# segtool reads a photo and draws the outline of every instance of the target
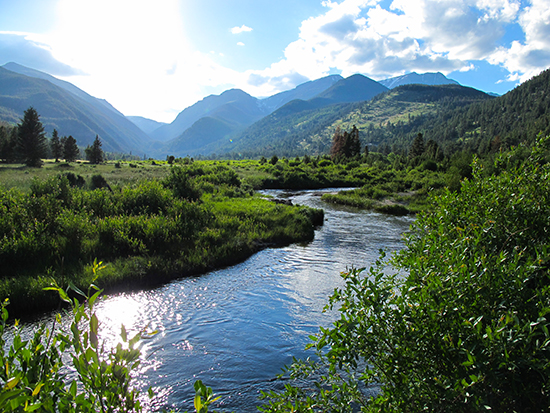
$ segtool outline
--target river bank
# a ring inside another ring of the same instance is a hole
[[[56,308],[60,300],[55,295],[42,289],[55,283],[63,288],[73,285],[84,291],[92,283],[109,292],[152,287],[180,277],[192,275],[240,262],[262,248],[312,240],[315,226],[323,223],[323,211],[300,206],[278,204],[242,188],[234,173],[226,168],[214,167],[189,170],[174,168],[166,180],[143,181],[119,188],[100,188],[91,191],[72,187],[66,176],[57,176],[45,181],[34,181],[28,194],[14,189],[1,191],[0,206],[3,212],[0,224],[4,235],[0,248],[0,264],[5,269],[0,280],[0,299],[10,299],[10,314],[19,318],[24,315],[34,314]],[[91,265],[95,259],[107,265],[95,280]]]
[[[136,373],[136,386],[145,394],[150,385],[156,394],[155,398],[147,402],[147,411],[193,411],[194,382],[200,379],[222,397],[213,409],[220,412],[255,412],[262,402],[258,398],[260,391],[280,390],[285,382],[274,380],[284,366],[292,362],[292,357],[307,358],[310,352],[304,350],[310,335],[317,333],[319,326],[329,327],[337,314],[324,311],[328,296],[342,283],[340,272],[351,266],[368,267],[378,259],[380,248],[390,252],[403,248],[401,236],[413,220],[410,216],[396,217],[325,203],[321,199],[322,194],[336,191],[332,188],[327,190],[299,191],[266,190],[261,195],[290,200],[295,205],[324,210],[324,224],[316,228],[313,241],[274,248],[264,248],[238,263],[194,276],[179,278],[155,287],[105,295],[96,304],[102,340],[113,346],[120,341],[120,325],[124,324],[129,334],[145,329],[158,332],[141,343],[142,363]],[[44,322],[50,326],[51,315],[27,327],[29,331]]]

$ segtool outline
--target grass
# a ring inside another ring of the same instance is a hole
[[[154,166],[151,161],[109,161],[103,164],[96,165],[92,165],[85,161],[78,161],[73,163],[57,162],[47,158],[41,168],[34,168],[28,167],[22,164],[6,164],[0,163],[0,185],[6,189],[15,188],[19,189],[25,192],[29,191],[33,178],[45,180],[55,176],[61,173],[70,172],[76,175],[80,175],[88,182],[93,175],[101,174],[107,181],[111,185],[123,185],[135,182],[144,179],[160,179],[168,175],[171,167],[166,162],[156,161]],[[116,167],[117,163],[120,167]]]
[[[53,282],[64,287],[73,284],[84,291],[94,279],[88,264],[96,259],[108,264],[94,283],[108,292],[159,285],[172,279],[200,273],[239,262],[263,248],[313,240],[315,226],[323,223],[323,211],[299,206],[279,205],[249,191],[227,166],[212,161],[172,170],[165,166],[140,165],[116,168],[122,178],[116,185],[111,179],[112,189],[96,189],[72,187],[65,175],[60,175],[56,164],[33,170],[35,175],[22,174],[30,183],[23,180],[9,189],[0,189],[0,265],[11,270],[0,275],[0,299],[10,298],[12,312],[19,315],[52,309],[57,305],[57,298],[41,291]],[[81,168],[94,174],[109,171],[108,164],[94,168],[88,164]],[[185,198],[189,190],[199,197],[192,200]],[[153,178],[143,178],[140,169]]]

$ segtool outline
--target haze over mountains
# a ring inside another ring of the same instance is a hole
[[[406,84],[417,83],[430,85],[459,84],[439,73],[409,74],[379,82],[358,74],[344,78],[336,74],[304,83],[291,90],[261,99],[256,98],[239,89],[228,90],[219,95],[211,95],[183,110],[171,124],[165,124],[141,117],[126,117],[104,100],[95,98],[71,84],[41,72],[13,63],[0,67],[0,120],[17,124],[28,106],[33,106],[39,114],[49,136],[55,127],[62,136],[73,135],[80,146],[88,146],[98,134],[106,151],[140,154],[163,159],[168,155],[181,156],[192,156],[228,153],[233,150],[232,146],[245,136],[250,140],[249,129],[261,134],[261,129],[252,127],[257,123],[273,125],[275,119],[306,111],[314,111],[329,107],[367,101],[395,87]],[[277,146],[274,141],[265,148]]]
[[[149,139],[145,133],[109,104],[105,101],[91,96],[67,82],[62,81],[43,73],[12,63],[0,67],[0,120],[12,123],[19,122],[25,110],[32,106],[38,111],[47,134],[51,135],[53,129],[57,129],[61,136],[73,135],[80,146],[90,146],[96,135],[100,136],[103,143],[104,150],[115,152],[130,152],[144,147]]]

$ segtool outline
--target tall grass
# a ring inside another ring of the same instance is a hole
[[[58,174],[43,180],[34,177],[26,192],[15,188],[0,190],[0,267],[11,269],[0,274],[0,299],[9,298],[16,313],[50,307],[54,304],[39,291],[54,279],[59,286],[72,283],[81,288],[87,287],[92,280],[87,265],[96,258],[109,264],[98,281],[102,289],[133,288],[160,283],[172,278],[200,272],[219,266],[233,263],[266,246],[313,239],[315,225],[322,223],[322,212],[303,207],[278,205],[251,193],[251,188],[243,184],[234,171],[222,165],[195,165],[174,167],[160,180],[141,180],[121,186],[115,185],[93,190],[72,185],[66,174]]]

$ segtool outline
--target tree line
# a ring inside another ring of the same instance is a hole
[[[61,158],[68,162],[74,162],[81,156],[81,152],[74,137],[70,135],[60,137],[58,131],[54,128],[51,139],[47,139],[39,114],[33,107],[29,107],[24,113],[20,123],[15,126],[5,125],[0,125],[0,159],[8,163],[20,162],[30,167],[41,167],[44,158],[53,157],[57,163]],[[97,134],[95,139],[91,146],[86,147],[84,151],[87,160],[94,165],[104,162],[105,155],[102,149],[102,142]]]

